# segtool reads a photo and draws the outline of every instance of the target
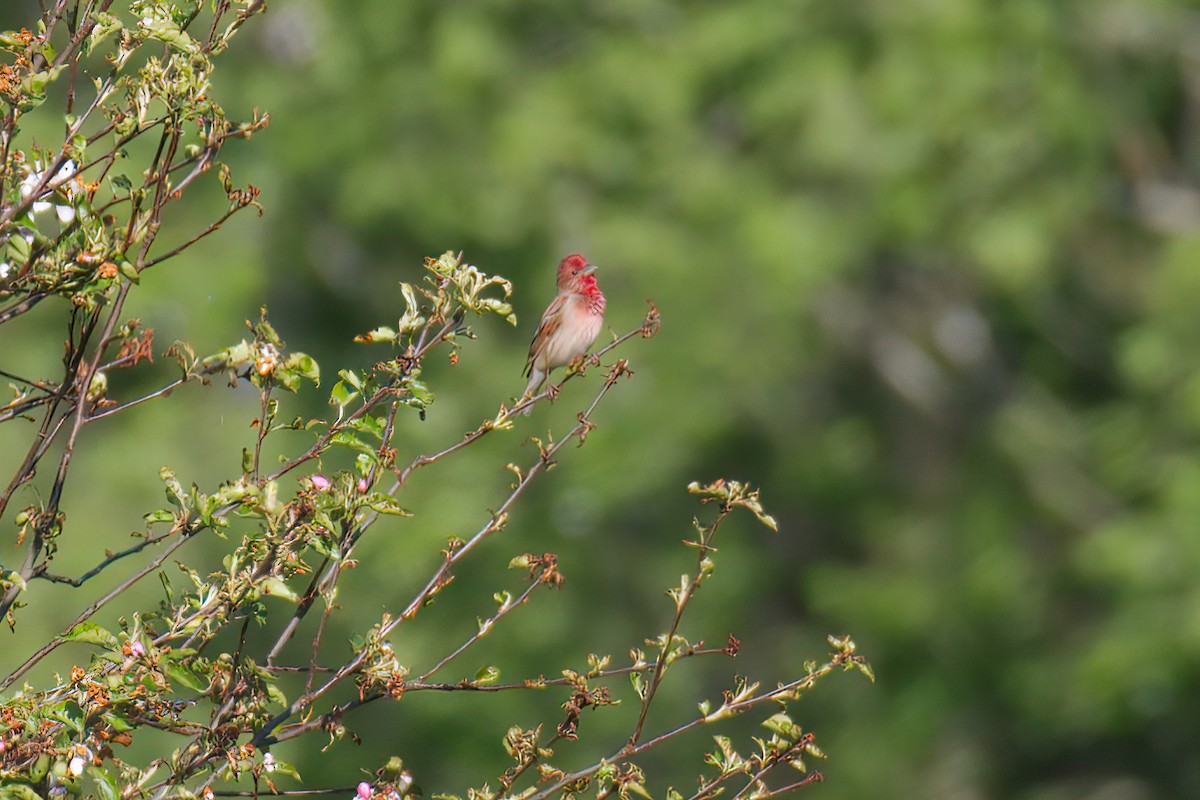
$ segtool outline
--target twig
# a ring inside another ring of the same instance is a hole
[[[533,578],[522,593],[516,600],[506,604],[500,608],[487,620],[480,624],[477,631],[452,652],[448,654],[420,676],[418,680],[424,682],[484,637],[497,622],[517,608],[525,604],[535,589],[544,582],[539,574]]]
[[[5,690],[43,658],[64,642],[71,631],[79,625],[86,621],[113,599],[146,576],[156,571],[190,536],[181,531],[176,541],[167,546],[157,557],[102,597],[87,607],[67,628],[63,633],[48,643],[11,673],[0,684],[0,691]]]
[[[160,388],[142,396],[92,414],[87,417],[86,422],[90,423],[116,414],[154,399],[169,395],[174,389],[187,382],[190,378],[186,376],[175,380]]]
[[[170,537],[173,533],[169,532],[155,536],[148,536],[139,543],[119,552],[112,553],[94,567],[76,578],[51,574],[45,571],[45,565],[32,577],[43,579],[52,582],[70,585],[77,588],[81,586],[87,581],[98,575],[105,569],[120,560],[140,552],[146,548]]]

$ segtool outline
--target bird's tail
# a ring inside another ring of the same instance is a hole
[[[528,372],[530,379],[521,398],[526,399],[532,397],[540,388],[545,379],[545,374],[531,364]],[[532,404],[524,409],[523,414],[527,416],[531,414],[532,408]]]

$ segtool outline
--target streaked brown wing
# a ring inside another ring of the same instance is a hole
[[[562,322],[566,303],[569,297],[567,293],[559,293],[548,307],[543,316],[531,344],[525,369],[523,375],[528,377],[531,373],[536,355],[544,350],[548,339],[556,332]]]

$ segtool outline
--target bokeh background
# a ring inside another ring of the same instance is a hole
[[[220,63],[214,89],[232,116],[270,111],[270,129],[225,151],[236,178],[262,187],[263,218],[238,217],[221,236],[147,279],[132,313],[157,330],[160,344],[186,337],[202,354],[234,342],[263,302],[289,346],[315,355],[327,373],[373,360],[351,337],[395,318],[403,306],[397,282],[419,280],[421,258],[451,249],[515,282],[519,329],[484,319],[458,365],[430,364],[426,374],[439,399],[424,423],[411,419],[398,440],[402,453],[446,445],[520,391],[524,354],[563,253],[580,250],[598,264],[614,332],[638,325],[648,296],[663,310],[662,335],[626,348],[636,375],[601,407],[597,431],[524,499],[510,526],[396,647],[419,665],[470,634],[494,591],[514,585],[503,565],[523,550],[558,552],[568,586],[525,610],[443,677],[458,678],[492,662],[511,680],[583,665],[587,652],[625,652],[663,627],[671,609],[663,595],[691,558],[679,545],[696,510],[685,483],[728,475],[757,484],[782,530],[774,536],[746,518],[723,531],[717,581],[706,587],[684,634],[716,643],[736,632],[746,648],[737,662],[686,666],[650,723],[656,731],[684,719],[734,671],[771,683],[824,653],[826,633],[850,633],[876,668],[876,685],[850,675],[823,683],[796,711],[829,756],[820,796],[1133,800],[1200,796],[1200,3],[1183,0],[674,1],[545,2],[275,0]],[[88,436],[66,509],[79,544],[61,557],[88,566],[162,502],[156,471],[165,463],[204,488],[237,471],[257,405],[251,393],[193,386]],[[504,463],[533,457],[521,438],[567,427],[597,381],[593,374],[521,426],[416,479],[404,498],[418,517],[372,533],[342,597],[341,641],[412,595],[446,536],[474,531],[506,491]],[[287,751],[313,786],[355,782],[347,768],[393,752],[405,757],[427,792],[460,790],[502,770],[504,728],[556,717],[560,696],[413,696],[348,720],[365,739],[318,758],[314,742]],[[70,590],[35,585],[5,666],[86,604]],[[62,324],[48,315],[2,345],[6,358],[54,364]],[[584,717],[598,752],[616,749],[627,723],[617,711]],[[657,761],[659,779],[689,786],[698,762],[688,748]],[[35,2],[8,0],[0,14],[6,28],[34,18]],[[294,401],[295,413],[326,414],[318,392]],[[115,392],[153,385],[153,377],[113,377]],[[223,201],[216,192],[192,207],[198,221]],[[184,560],[212,558],[199,544]]]

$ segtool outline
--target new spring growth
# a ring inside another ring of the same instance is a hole
[[[690,493],[701,496],[701,502],[706,503],[715,500],[720,503],[722,510],[728,510],[737,507],[742,507],[754,514],[759,521],[774,531],[778,531],[778,522],[771,516],[766,514],[759,500],[759,491],[739,481],[719,479],[711,483],[703,486],[697,482],[690,483],[687,488]]]

